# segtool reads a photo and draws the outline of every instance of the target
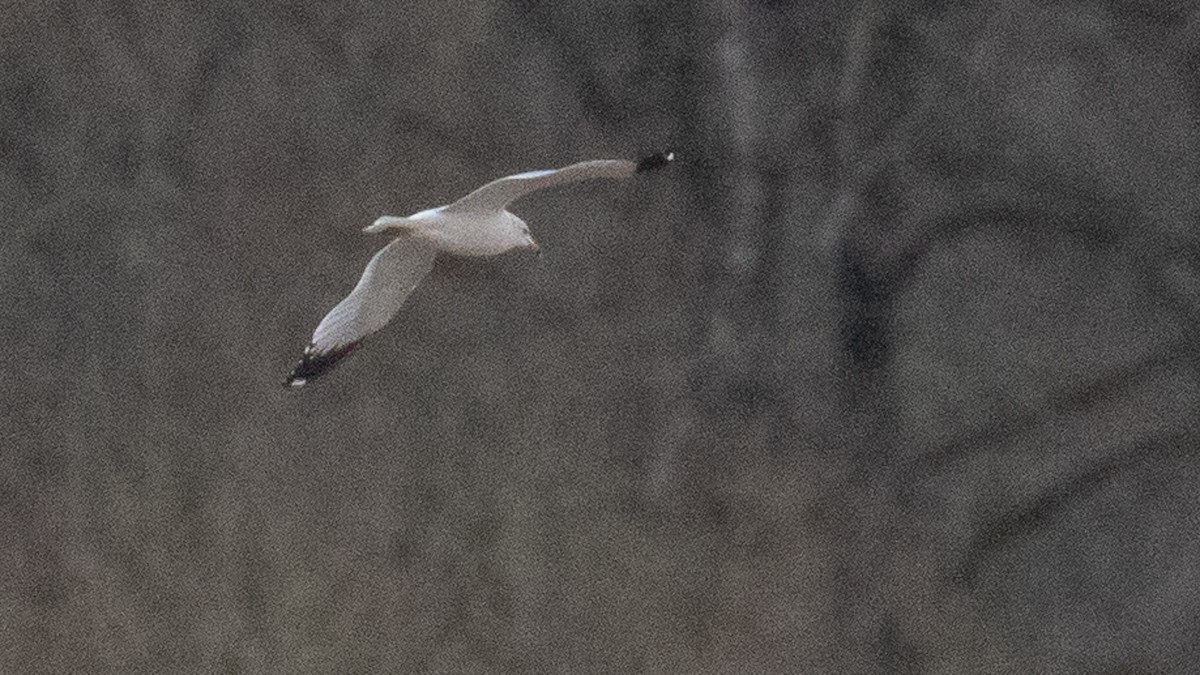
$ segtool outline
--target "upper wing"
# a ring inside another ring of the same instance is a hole
[[[322,319],[300,361],[288,376],[285,385],[302,386],[309,379],[325,373],[356,348],[362,339],[386,325],[399,309],[416,286],[430,271],[436,252],[430,245],[409,236],[401,236],[379,251],[370,261],[354,289]]]
[[[490,182],[444,208],[444,212],[492,212],[502,210],[512,201],[536,190],[560,184],[597,178],[627,178],[637,173],[661,167],[674,160],[674,152],[651,155],[639,161],[623,160],[594,160],[577,163],[558,169],[527,172],[504,177]]]

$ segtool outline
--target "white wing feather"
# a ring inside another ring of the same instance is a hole
[[[322,374],[353,350],[362,339],[384,327],[397,312],[414,289],[432,268],[435,252],[431,245],[409,236],[403,236],[394,240],[372,257],[357,284],[350,294],[329,311],[319,324],[300,362],[293,370],[285,384],[300,386],[309,378]]]

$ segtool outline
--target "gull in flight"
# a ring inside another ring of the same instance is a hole
[[[639,160],[596,160],[577,163],[559,169],[525,172],[497,179],[479,188],[453,203],[404,217],[383,216],[362,230],[369,234],[387,233],[396,237],[371,258],[355,288],[324,317],[317,327],[299,362],[285,379],[284,386],[301,387],[309,380],[327,372],[359,346],[362,340],[388,323],[417,285],[431,270],[437,252],[466,256],[490,256],[516,249],[539,249],[525,222],[506,209],[511,202],[534,191],[561,184],[598,178],[625,178],[664,166],[674,160],[674,153],[657,153]]]

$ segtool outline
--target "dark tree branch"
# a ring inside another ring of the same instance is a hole
[[[594,66],[580,47],[580,43],[559,26],[552,15],[554,5],[533,0],[512,0],[512,5],[538,34],[541,40],[552,49],[560,66],[559,71],[567,82],[578,83],[575,91],[585,114],[606,127],[616,127],[624,120],[624,116],[612,100],[596,73]]]
[[[1171,433],[1133,443],[1124,449],[1105,454],[1105,459],[1065,477],[1022,505],[978,528],[954,574],[954,581],[969,588],[976,583],[980,569],[997,549],[1010,543],[1015,539],[1038,533],[1079,502],[1092,496],[1117,476],[1146,462],[1159,460],[1168,457],[1196,451],[1194,434],[1182,430]]]
[[[1186,355],[1189,345],[1175,344],[1115,369],[1082,385],[1065,387],[1053,392],[1040,401],[1030,403],[1023,411],[1004,417],[965,434],[915,459],[903,474],[917,478],[917,483],[908,483],[913,488],[922,480],[937,475],[955,462],[964,460],[984,446],[996,446],[1062,415],[1089,409],[1096,401],[1112,397],[1125,389],[1150,380],[1177,364]]]

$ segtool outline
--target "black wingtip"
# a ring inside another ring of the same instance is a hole
[[[306,348],[302,358],[283,382],[283,387],[296,388],[304,386],[308,380],[318,377],[328,372],[342,360],[354,352],[361,342],[361,340],[323,352],[317,352],[312,344]]]
[[[636,164],[635,173],[640,173],[660,168],[675,160],[675,153],[670,151],[657,153],[643,158]]]

